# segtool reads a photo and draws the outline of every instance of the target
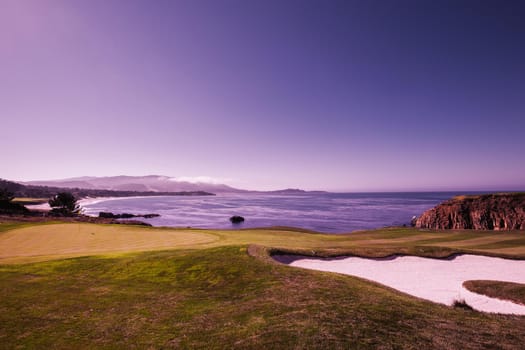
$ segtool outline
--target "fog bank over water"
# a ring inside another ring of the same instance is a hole
[[[155,226],[162,226],[229,229],[234,228],[246,228],[276,226],[290,226],[330,233],[340,233],[391,226],[408,225],[413,216],[418,216],[426,210],[457,194],[450,192],[428,192],[426,193],[310,193],[289,195],[261,194],[224,194],[202,197],[186,196],[136,198],[123,198],[86,202],[83,206],[86,214],[95,216],[102,211],[139,214],[156,213],[162,216],[144,220]],[[241,215],[247,220],[239,225],[232,225],[228,219],[234,215]]]

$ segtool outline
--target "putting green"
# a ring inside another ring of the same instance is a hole
[[[52,225],[41,225],[11,230],[0,235],[0,262],[4,263],[12,261],[35,260],[50,256],[61,257],[91,255],[102,253],[112,253],[157,250],[172,248],[181,248],[210,243],[219,240],[217,236],[203,232],[176,230],[156,230],[130,226],[78,224],[56,224]]]

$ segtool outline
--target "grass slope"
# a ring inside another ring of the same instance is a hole
[[[513,301],[513,302],[525,305],[525,285],[518,283],[488,280],[471,280],[463,283],[464,287],[471,291],[479,294],[483,294],[488,296],[505,300]]]
[[[0,224],[0,263],[18,263],[103,254],[170,249],[203,249],[221,246],[257,244],[309,255],[339,255],[348,253],[365,256],[383,256],[395,253],[402,253],[426,256],[444,257],[456,252],[475,252],[485,254],[525,258],[525,235],[519,231],[502,233],[483,233],[471,231],[441,232],[400,228],[358,232],[344,235],[322,234],[282,227],[263,229],[233,230],[210,230],[157,228],[123,225],[105,225],[85,223],[48,223],[36,225],[10,223],[12,224]]]
[[[500,242],[513,240],[514,256],[525,256],[525,248],[518,233],[481,234],[468,232],[438,233],[408,229],[379,230],[340,236],[303,233],[280,228],[267,230],[217,231],[140,228],[86,224],[50,224],[35,226],[0,226],[0,247],[7,243],[10,249],[33,249],[30,240],[46,236],[40,243],[59,255],[72,253],[66,249],[54,247],[53,234],[72,243],[94,234],[106,237],[96,247],[73,252],[80,257],[16,265],[29,259],[55,259],[56,256],[3,255],[6,264],[0,265],[0,349],[30,348],[85,349],[202,348],[210,349],[241,348],[339,349],[356,348],[404,349],[429,348],[439,349],[520,348],[525,340],[525,317],[494,315],[456,309],[417,299],[371,282],[347,276],[292,268],[273,262],[264,246],[313,254],[333,255],[344,251],[362,255],[382,255],[397,252],[434,256],[445,256],[457,250],[476,250],[488,254],[500,254]],[[160,243],[147,249],[170,248],[163,251],[123,253],[122,238],[112,239],[114,235],[126,235],[125,248],[145,249],[136,245],[148,236]],[[176,241],[163,241],[155,235],[177,236]],[[210,236],[215,238],[209,241],[194,241]],[[101,248],[106,255],[84,256],[90,254],[100,254]],[[30,237],[28,242],[19,237]]]

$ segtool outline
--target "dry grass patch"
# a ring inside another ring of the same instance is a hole
[[[520,304],[525,305],[525,284],[501,281],[481,280],[471,280],[463,283],[463,286],[469,290],[475,293],[486,295],[490,297],[511,301]]]

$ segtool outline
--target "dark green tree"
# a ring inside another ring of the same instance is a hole
[[[5,202],[10,202],[14,197],[14,193],[10,191],[6,188],[0,188],[0,201]]]
[[[0,214],[16,215],[21,214],[26,214],[30,211],[21,204],[12,202],[14,198],[14,193],[10,189],[6,188],[0,188]]]
[[[79,215],[80,211],[80,207],[77,202],[77,200],[74,195],[69,192],[60,192],[50,199],[48,203],[52,208],[51,213],[55,214],[59,214],[67,216]]]

